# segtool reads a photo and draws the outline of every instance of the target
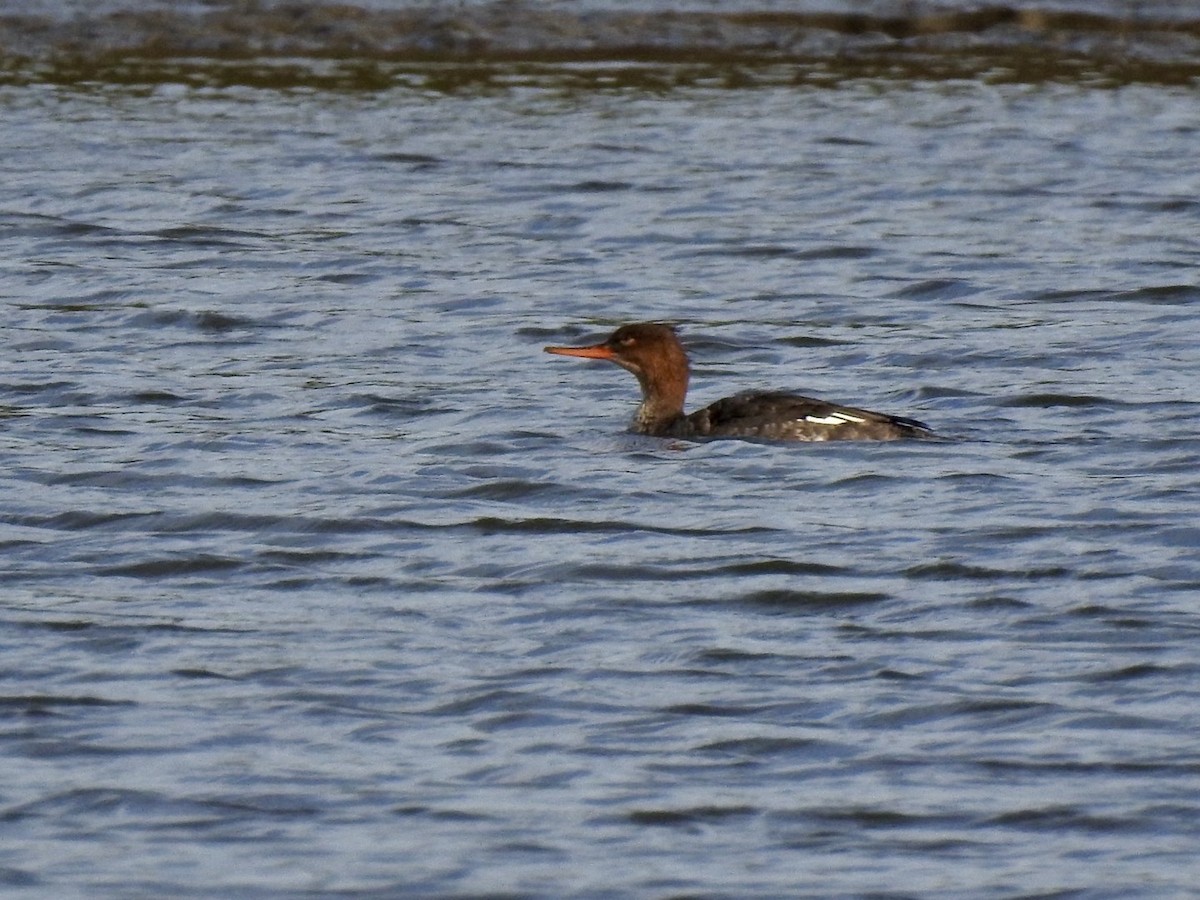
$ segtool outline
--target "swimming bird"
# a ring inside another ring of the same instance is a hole
[[[876,441],[936,437],[930,428],[917,420],[783,392],[748,392],[725,398],[687,415],[684,408],[689,379],[689,365],[686,351],[672,326],[655,323],[624,324],[599,344],[578,347],[550,346],[543,348],[550,354],[611,361],[632,373],[641,385],[642,399],[631,427],[635,432],[656,436],[700,440],[724,438],[793,441],[861,440]]]

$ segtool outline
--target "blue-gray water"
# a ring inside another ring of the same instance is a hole
[[[408,84],[373,92],[34,85],[0,88],[0,232],[4,351],[0,359],[1,883],[29,897],[1190,897],[1199,881],[1200,430],[1196,423],[1200,111],[1193,87],[857,79],[736,90],[695,81],[663,92],[629,86],[580,90],[518,79],[450,94]],[[625,434],[637,384],[617,368],[543,355],[541,346],[600,337],[618,321],[677,321],[694,354],[693,406],[748,387],[786,387],[922,419],[956,440],[935,444],[841,445],[672,444]]]

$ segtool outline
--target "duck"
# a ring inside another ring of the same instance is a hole
[[[642,396],[631,427],[635,433],[696,441],[727,439],[770,441],[883,441],[936,438],[932,428],[917,420],[781,391],[751,391],[724,398],[691,413],[684,412],[690,372],[688,355],[673,325],[649,322],[624,324],[598,344],[583,346],[546,346],[544,351],[554,355],[609,361],[632,373],[638,379]]]

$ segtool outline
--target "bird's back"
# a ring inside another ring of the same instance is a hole
[[[734,437],[769,440],[815,441],[838,440],[889,440],[934,437],[933,432],[920,421],[836,404],[809,397],[781,392],[749,392],[722,399],[683,418],[676,430],[681,433],[687,431],[700,438]]]

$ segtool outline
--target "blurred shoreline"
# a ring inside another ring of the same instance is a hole
[[[976,5],[961,9],[917,3],[837,9],[818,7],[808,11],[590,8],[566,3],[495,2],[385,8],[352,4],[225,2],[74,9],[67,14],[0,13],[0,83],[145,82],[178,81],[374,88],[395,80],[407,67],[440,64],[463,66],[598,64],[674,65],[741,73],[748,83],[810,77],[983,78],[1022,81],[1097,79],[1103,82],[1194,83],[1200,76],[1200,6],[1193,13],[1174,5],[1119,4],[1098,12],[1080,12],[1060,4]]]

